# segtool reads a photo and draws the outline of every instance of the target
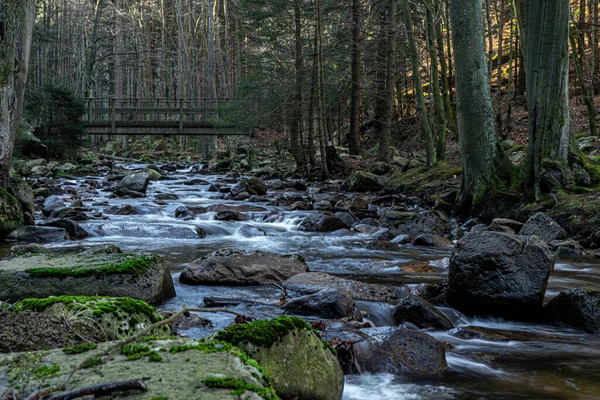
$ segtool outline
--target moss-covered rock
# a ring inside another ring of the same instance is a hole
[[[23,214],[21,206],[18,200],[7,192],[4,188],[0,188],[0,240],[4,240],[9,233],[23,225]]]
[[[164,340],[147,340],[113,349],[106,357],[94,358],[94,354],[99,354],[115,344],[111,342],[99,344],[97,349],[91,349],[85,352],[54,350],[41,352],[17,353],[0,356],[0,389],[6,393],[16,393],[18,398],[24,398],[37,389],[55,385],[63,382],[73,367],[91,357],[91,362],[75,373],[66,386],[67,391],[102,383],[132,379],[143,379],[148,387],[148,391],[129,391],[127,398],[136,399],[195,399],[218,400],[222,399],[275,400],[279,399],[271,387],[268,379],[257,364],[242,351],[226,343],[205,343],[180,339],[166,339]]]
[[[32,189],[26,181],[18,176],[14,175],[10,176],[8,191],[20,202],[23,212],[28,212],[27,221],[28,224],[33,224],[34,220],[35,212],[34,195]]]
[[[383,190],[387,193],[402,193],[408,195],[412,195],[428,199],[432,196],[437,196],[436,199],[441,199],[445,201],[454,197],[459,188],[460,183],[461,167],[448,165],[443,163],[440,163],[435,166],[430,168],[425,167],[412,169],[406,172],[399,172],[392,175],[387,181]]]
[[[369,172],[363,171],[357,171],[349,177],[345,184],[348,191],[355,192],[376,192],[382,189],[385,183],[385,179],[382,177]]]
[[[29,254],[0,261],[0,298],[16,301],[26,298],[40,298],[65,295],[82,296],[98,295],[103,296],[122,297],[126,296],[146,301],[151,304],[159,304],[175,295],[172,278],[161,257],[154,255],[138,255],[88,251],[82,253],[62,255],[44,254]]]
[[[117,298],[93,296],[89,297],[79,296],[61,296],[41,299],[35,298],[24,299],[15,305],[16,310],[25,310],[37,312],[42,312],[51,316],[63,318],[75,326],[88,324],[99,328],[105,336],[104,340],[119,340],[136,334],[164,318],[154,308],[141,300],[137,300],[126,297]],[[149,334],[153,335],[170,335],[170,329],[165,326]]]
[[[300,400],[333,400],[341,399],[344,385],[343,373],[333,349],[320,338],[319,334],[300,318],[284,316],[270,320],[258,321],[248,324],[233,325],[219,332],[214,336],[215,340],[228,342],[241,348],[260,364],[273,380],[273,387],[282,398],[296,398]]]

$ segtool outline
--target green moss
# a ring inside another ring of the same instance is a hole
[[[83,365],[82,368],[89,368],[102,364],[102,360],[99,358],[94,358]]]
[[[58,268],[54,267],[32,268],[26,271],[29,275],[35,277],[50,278],[55,277],[59,278],[64,277],[78,277],[101,276],[117,274],[131,274],[139,276],[145,272],[154,265],[161,262],[159,255],[149,255],[131,256],[124,256],[124,260],[118,263],[105,265],[76,267],[70,268]]]
[[[295,329],[305,329],[312,330],[314,329],[301,318],[288,316],[282,316],[269,320],[261,320],[253,322],[249,324],[240,324],[232,325],[218,332],[215,337],[216,340],[223,341],[234,344],[249,342],[259,346],[269,347],[283,336]]]
[[[64,348],[63,351],[66,354],[72,355],[73,354],[78,354],[93,350],[97,348],[97,344],[92,342],[87,342],[89,343],[84,343],[71,347]]]
[[[265,388],[246,383],[246,381],[232,377],[218,378],[214,377],[212,378],[208,378],[202,381],[206,386],[212,388],[233,389],[231,395],[239,396],[248,391],[254,392],[265,400],[280,400],[272,388],[268,387]]]
[[[162,361],[162,357],[155,351],[151,350],[148,346],[139,345],[135,344],[127,344],[121,348],[121,354],[127,356],[127,360],[137,360],[143,358],[147,356],[151,362],[158,362]]]
[[[56,365],[50,366],[45,365],[38,367],[33,370],[33,374],[36,379],[44,379],[50,377],[57,376],[60,372],[60,366]]]

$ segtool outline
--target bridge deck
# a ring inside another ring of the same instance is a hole
[[[92,135],[235,135],[251,135],[252,130],[249,128],[219,123],[217,110],[218,104],[224,104],[224,100],[201,99],[197,100],[143,99],[124,100],[104,99],[89,99],[87,103],[87,117],[84,128],[86,133]]]

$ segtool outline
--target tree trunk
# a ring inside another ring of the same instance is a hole
[[[435,162],[435,157],[432,133],[427,114],[420,75],[420,67],[416,45],[415,41],[414,30],[408,0],[401,0],[405,23],[407,31],[414,86],[414,91],[416,98],[419,114],[419,120],[425,144],[427,166],[432,166]]]
[[[299,0],[294,0],[294,7],[295,35],[295,65],[296,83],[293,115],[291,119],[290,140],[290,151],[294,158],[296,165],[296,170],[301,173],[306,173],[306,164],[301,143],[300,136],[302,121],[302,94],[303,72],[303,65],[301,21],[300,7]]]
[[[35,6],[36,0],[6,0],[0,3],[0,10],[4,31],[0,39],[0,92],[0,187],[7,188],[11,160],[15,138],[21,119],[25,89],[27,78],[33,26],[36,14]]]
[[[526,80],[528,111],[528,139],[529,143],[527,165],[530,182],[534,184],[536,198],[540,197],[541,191],[553,191],[557,186],[572,187],[574,178],[568,169],[571,142],[568,100],[569,48],[569,2],[562,0],[526,0],[525,5],[525,50]]]
[[[350,121],[349,144],[349,151],[351,155],[361,155],[360,142],[360,95],[361,93],[360,78],[360,0],[353,0],[352,7],[352,62],[351,69],[352,81],[351,98]]]
[[[593,86],[591,94],[588,92],[582,70],[580,54],[577,52],[575,39],[572,30],[569,33],[569,39],[571,46],[571,52],[575,65],[576,75],[580,84],[581,93],[588,110],[588,116],[590,135],[595,136],[598,134],[596,124],[596,112],[593,97]]]
[[[452,0],[450,4],[450,15],[452,26],[454,48],[457,98],[458,124],[460,135],[460,146],[462,162],[462,180],[459,201],[462,208],[478,207],[488,192],[496,189],[501,178],[509,164],[497,140],[487,69],[485,44],[482,38],[484,30],[482,16],[482,0]]]
[[[386,79],[383,121],[378,152],[378,161],[390,162],[391,153],[391,128],[394,93],[394,69],[396,28],[395,24],[396,4],[396,0],[389,0],[389,6],[386,21],[387,51],[386,60],[386,66],[385,75]]]

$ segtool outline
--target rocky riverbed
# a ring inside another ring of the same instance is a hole
[[[477,398],[500,399],[510,398],[585,399],[600,397],[600,338],[593,308],[595,290],[600,290],[600,263],[592,258],[565,258],[554,261],[552,254],[578,256],[582,249],[567,240],[567,234],[541,215],[529,221],[497,220],[489,226],[470,221],[461,226],[441,211],[422,210],[420,200],[401,195],[383,196],[364,191],[383,187],[361,175],[353,181],[310,185],[298,180],[260,179],[233,174],[219,175],[203,174],[203,166],[170,163],[149,171],[147,164],[122,164],[120,176],[109,172],[110,168],[83,177],[31,178],[37,195],[35,216],[37,227],[11,233],[8,240],[35,240],[54,254],[69,254],[114,245],[127,254],[158,254],[173,277],[175,295],[155,295],[152,301],[161,311],[190,307],[222,307],[259,320],[287,314],[299,315],[319,329],[334,346],[346,374],[343,399],[423,398],[434,399]],[[196,340],[230,326],[235,317],[227,314],[200,313],[209,322],[179,326],[177,332]],[[0,244],[0,257],[23,242],[10,241]],[[542,304],[570,289],[584,289],[561,294],[549,309]],[[514,291],[514,296],[487,296],[495,290],[499,293]],[[593,309],[579,319],[570,317],[588,307]],[[470,298],[458,292],[471,282]],[[57,255],[38,255],[27,258],[33,260]],[[501,281],[506,285],[499,288],[487,287]]]

